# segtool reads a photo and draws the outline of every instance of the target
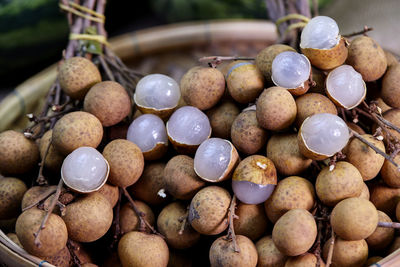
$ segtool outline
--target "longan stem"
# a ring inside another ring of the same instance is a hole
[[[70,239],[68,239],[67,242],[67,247],[72,257],[73,262],[74,266],[80,267],[81,266],[81,262],[79,258],[77,256],[75,252],[76,248],[74,244],[72,243]]]
[[[232,240],[234,247],[234,251],[238,253],[240,253],[240,249],[237,244],[236,237],[234,229],[234,225],[233,222],[234,218],[238,218],[236,214],[235,216],[236,201],[236,197],[237,196],[233,195],[230,205],[229,210],[229,225],[228,232],[226,238]]]
[[[400,223],[396,222],[378,222],[378,227],[380,227],[389,228],[400,229]]]
[[[352,37],[358,35],[362,35],[360,34],[366,35],[366,33],[373,30],[373,28],[372,27],[364,26],[363,30],[355,32],[349,34],[341,35],[346,38]]]
[[[228,61],[243,60],[255,60],[255,58],[253,57],[249,57],[231,56],[206,56],[208,57],[203,57],[199,59],[199,62],[206,63],[211,64],[209,65],[215,66],[220,64],[224,61]]]
[[[33,203],[30,205],[22,209],[22,212],[27,210],[38,205],[41,202],[46,199],[55,192],[56,192],[56,189],[52,189],[54,190],[49,190],[49,191],[44,193],[39,196],[38,200]]]
[[[331,240],[330,244],[327,258],[326,267],[329,267],[331,265],[332,261],[334,247],[335,241],[336,236],[335,235],[334,231],[332,229]]]

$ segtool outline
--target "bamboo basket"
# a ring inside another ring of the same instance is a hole
[[[193,22],[174,24],[142,30],[122,35],[114,38],[110,41],[112,49],[121,59],[134,68],[144,73],[157,72],[169,74],[178,80],[183,73],[193,65],[197,64],[197,57],[211,55],[232,55],[255,56],[260,50],[276,41],[277,37],[275,25],[271,22],[258,20],[223,20],[219,21]],[[36,111],[57,75],[57,65],[54,64],[21,84],[0,103],[0,132],[10,128],[17,129],[23,129],[28,123],[25,114]],[[39,266],[47,267],[54,266],[29,254],[14,243],[0,229],[0,266],[9,266],[28,267]],[[170,64],[174,64],[175,73],[168,73],[168,68],[172,69]],[[160,65],[167,69],[159,69]]]

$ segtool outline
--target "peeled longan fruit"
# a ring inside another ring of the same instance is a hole
[[[39,160],[39,150],[37,145],[33,141],[28,139],[21,133],[17,132],[13,130],[8,130],[0,133],[0,173],[4,175],[14,175],[23,174],[29,171],[34,167],[35,167]]]
[[[223,95],[225,90],[225,79],[223,75],[219,70],[214,68],[204,67],[197,66],[190,69],[182,78],[180,82],[181,93],[183,99],[187,104],[198,108],[201,110],[206,110],[216,105]]]
[[[239,203],[236,208],[235,213],[239,218],[233,220],[233,224],[235,232],[235,234],[239,235],[243,235],[249,238],[254,241],[259,239],[263,235],[267,229],[268,224],[268,220],[265,213],[263,204],[254,205],[252,204]]]
[[[81,57],[71,57],[62,64],[59,69],[58,77],[61,87],[66,94],[72,98],[82,100],[85,96],[88,90],[95,84],[101,82],[101,76],[99,71],[97,67],[89,60],[85,58]]]
[[[317,177],[315,184],[316,192],[321,202],[328,206],[333,206],[342,200],[351,197],[359,197],[363,189],[364,184],[363,179],[360,173],[357,168],[353,165],[347,162],[340,161],[336,163],[335,167],[331,172],[329,166],[324,167],[320,172]]]
[[[295,125],[299,128],[305,119],[310,116],[319,113],[329,113],[337,115],[337,110],[335,104],[327,97],[321,94],[315,93],[307,93],[297,98],[295,102],[297,107],[297,114],[295,122]]]
[[[287,256],[280,252],[276,247],[272,239],[271,235],[262,238],[256,243],[256,247],[258,255],[258,265],[256,266],[263,267],[279,267],[284,266],[287,259]]]
[[[384,102],[388,105],[395,108],[400,108],[400,77],[399,79],[400,73],[400,64],[396,64],[388,69],[384,76],[383,76],[381,92],[381,96]]]
[[[228,240],[224,237],[220,237],[214,241],[211,246],[209,256],[211,267],[228,266],[254,267],[257,265],[258,257],[257,251],[255,246],[252,241],[248,238],[244,236],[240,235],[236,235],[236,239],[237,245],[240,249],[240,253],[235,252],[233,242],[230,240]]]
[[[191,157],[184,155],[178,155],[171,158],[168,162],[164,169],[163,175],[164,179],[165,187],[166,191],[174,197],[178,199],[187,200],[192,199],[193,196],[206,184],[204,180],[200,179],[194,170],[194,161]]]
[[[177,249],[184,249],[192,247],[200,238],[200,234],[193,229],[190,224],[182,220],[187,214],[187,209],[186,205],[181,202],[173,202],[168,205],[162,209],[157,219],[157,228],[160,232],[165,238],[165,240],[170,247]],[[183,222],[186,225],[182,226]],[[181,233],[181,228],[183,230]]]
[[[106,183],[97,191],[105,197],[107,198],[113,208],[116,204],[117,204],[119,196],[119,190],[117,186],[111,185]]]
[[[226,139],[230,139],[231,133],[231,127],[235,119],[239,113],[238,107],[231,101],[224,101],[206,112],[209,119],[212,130],[212,136]]]
[[[136,198],[145,202],[150,205],[159,205],[166,202],[167,199],[159,194],[160,190],[165,189],[164,175],[164,169],[166,165],[165,163],[157,162],[146,164],[146,165],[142,174],[138,181],[134,185],[129,188],[129,192]]]
[[[377,42],[371,38],[367,36],[360,36],[351,41],[350,45],[348,48],[348,55],[346,63],[354,67],[354,69],[362,75],[364,81],[374,81],[378,79],[385,73],[387,66],[387,60],[385,54],[383,50]]]
[[[336,205],[332,211],[330,220],[333,231],[340,237],[345,240],[358,240],[365,239],[373,233],[377,227],[378,223],[378,213],[373,203],[367,200],[354,197],[356,198],[348,198],[343,200]]]
[[[306,267],[317,266],[318,259],[314,254],[310,253],[306,253],[304,254],[299,256],[293,257],[288,258],[284,266],[287,267]],[[321,267],[325,267],[325,263],[321,260],[323,259],[319,259],[319,266]]]
[[[266,130],[261,127],[258,123],[255,110],[247,110],[249,111],[244,111],[237,116],[234,121],[231,128],[231,136],[232,142],[238,150],[246,154],[254,154],[262,148],[266,142],[267,138],[267,134]]]
[[[346,151],[346,160],[355,166],[360,172],[364,180],[365,181],[370,180],[376,177],[384,164],[385,158],[381,155],[377,153],[373,150],[367,145],[356,138],[353,138],[347,146]],[[382,151],[385,152],[385,147],[383,142],[378,140],[370,134],[365,134],[361,136],[377,147]]]
[[[225,230],[228,226],[227,216],[230,203],[231,199],[229,192],[221,187],[215,186],[209,186],[200,190],[193,198],[190,204],[188,220],[192,227],[198,232],[205,235],[215,235],[220,233]]]
[[[16,178],[4,178],[0,177],[0,220],[9,219],[16,217],[20,213],[21,209],[21,203],[24,195],[27,190],[25,183],[21,180]]]
[[[239,60],[241,61],[234,61],[228,65],[228,72],[226,76],[226,80],[227,86],[229,93],[236,102],[244,104],[250,103],[254,101],[262,91],[264,88],[264,79],[263,75],[256,65],[252,63]]]
[[[111,226],[113,218],[113,211],[110,203],[103,195],[97,192],[95,192],[85,195],[66,206],[65,214],[63,218],[68,229],[68,234],[70,239],[80,242],[91,242],[97,240],[105,234]]]
[[[39,148],[40,154],[41,159],[46,155],[46,160],[45,158],[44,166],[48,169],[55,173],[60,171],[63,161],[65,157],[60,152],[56,150],[54,146],[51,142],[53,130],[48,130],[42,137],[40,140],[39,144]],[[50,147],[48,149],[49,143]],[[46,154],[46,150],[47,152],[47,156]]]
[[[263,91],[259,97],[256,104],[256,112],[257,120],[260,126],[268,130],[273,130],[275,131],[282,130],[290,126],[294,122],[297,113],[297,109],[295,101],[292,95],[284,88],[275,86],[276,87],[271,87]]]
[[[290,210],[295,209],[303,209],[310,210],[314,206],[315,202],[315,195],[314,188],[311,182],[301,177],[295,176],[291,176],[286,178],[279,181],[273,193],[269,199],[265,203],[265,210],[268,217],[270,221],[274,223],[284,214]]]
[[[100,121],[104,127],[112,126],[122,121],[126,117],[130,114],[132,105],[130,97],[124,87],[122,87],[119,83],[112,81],[105,81],[96,84],[89,90],[85,97],[83,107],[84,111],[88,112],[96,116]]]
[[[297,256],[302,254],[308,251],[312,246],[316,238],[317,234],[317,226],[313,216],[311,213],[304,209],[292,209],[283,215],[275,224],[272,233],[272,238],[275,245],[282,253],[288,256]]]
[[[45,257],[44,260],[53,265],[59,267],[70,267],[72,258],[68,248],[66,245],[64,248],[54,255],[49,257]]]
[[[367,243],[364,239],[360,240],[352,241],[348,241],[344,240],[339,237],[338,236],[335,240],[334,244],[331,267],[357,267],[362,266],[366,261],[368,257],[368,247]],[[331,242],[331,238],[328,239],[323,247],[323,258],[326,262],[330,246]]]
[[[167,245],[163,238],[159,236],[154,234],[150,234],[134,231],[132,231],[122,236],[119,242],[118,247],[118,253],[122,266],[126,267],[130,266],[145,267],[166,267],[168,263],[169,255],[169,250]]]
[[[372,234],[365,239],[368,244],[369,249],[372,250],[381,250],[387,247],[392,241],[394,237],[394,230],[393,228],[389,228],[381,227],[378,226]],[[378,210],[378,221],[381,222],[392,222],[392,221],[389,216],[388,216],[383,212]]]
[[[275,44],[265,48],[257,54],[255,61],[257,68],[261,71],[265,78],[267,83],[272,84],[271,76],[272,74],[272,63],[276,56],[282,52],[287,51],[291,51],[295,52],[295,49],[290,46],[281,44]]]
[[[299,148],[297,138],[297,134],[276,134],[270,137],[268,142],[266,151],[267,157],[271,159],[274,163],[277,170],[281,175],[298,175],[307,169],[311,164],[312,160],[305,157],[301,154]]]
[[[376,209],[383,211],[383,212],[391,217],[395,214],[396,205],[400,199],[400,188],[392,188],[387,186],[383,184],[375,184],[377,185],[373,185],[370,189],[370,201],[375,205]]]
[[[133,209],[130,203],[126,203],[121,207],[120,212],[120,223],[121,231],[122,233],[126,233],[132,231],[139,231],[140,223],[140,221],[138,216]],[[135,200],[134,202],[139,210],[140,211],[144,213],[144,218],[150,225],[154,226],[155,224],[155,217],[153,212],[149,206],[145,203],[144,202]]]
[[[68,154],[80,147],[85,146],[96,148],[100,143],[102,139],[103,135],[103,128],[100,121],[93,115],[89,113],[81,111],[76,111],[67,114],[63,116],[60,120],[58,120],[53,129],[52,139],[52,143],[57,150],[64,155]]]
[[[40,239],[41,246],[36,246],[34,242],[35,238],[34,233],[36,233],[39,228],[46,213],[45,211],[36,208],[32,208],[23,212],[17,219],[15,230],[19,240],[27,252],[38,257],[45,257],[54,255],[67,245],[68,234],[66,225],[59,215],[50,214],[46,222],[46,227],[41,230]]]
[[[107,144],[102,153],[104,157],[108,162],[110,166],[110,172],[108,178],[108,182],[114,185],[122,187],[126,187],[132,185],[138,180],[142,173],[144,168],[144,158],[142,153],[139,147],[134,143],[130,141],[123,139],[116,139]]]

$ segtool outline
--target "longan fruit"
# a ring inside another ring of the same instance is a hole
[[[138,216],[133,209],[130,203],[126,203],[121,207],[120,212],[120,222],[121,232],[123,233],[127,233],[131,231],[140,231],[139,226],[140,228],[140,221]],[[135,204],[141,213],[142,211],[144,215],[143,219],[144,218],[150,225],[154,226],[155,224],[155,216],[153,212],[149,206],[145,203],[141,201],[135,200]]]
[[[39,148],[40,154],[41,159],[46,155],[46,160],[45,158],[44,166],[48,169],[55,173],[59,172],[61,169],[62,164],[65,157],[57,150],[55,148],[53,144],[50,144],[51,142],[53,130],[48,130],[42,137],[40,140],[39,144]],[[48,148],[49,144],[51,146]],[[47,152],[47,156],[46,154],[46,150]]]
[[[305,253],[305,254],[294,257],[289,257],[284,266],[287,267],[306,267],[317,266],[318,259],[315,254],[309,253]],[[319,266],[321,267],[325,267],[325,263],[321,260],[323,259],[319,259]]]
[[[344,240],[337,236],[334,243],[333,253],[331,267],[353,267],[364,266],[364,264],[367,260],[368,256],[368,247],[367,243],[364,239],[353,241],[348,241]],[[323,247],[323,258],[326,262],[327,259],[332,237],[326,241]]]
[[[369,249],[377,251],[378,250],[382,250],[388,246],[392,241],[394,237],[394,228],[377,227],[374,232],[365,239],[368,244]],[[378,210],[378,221],[381,222],[389,222],[391,223],[392,221],[389,216],[388,216],[383,212]]]
[[[392,53],[386,50],[384,50],[384,51],[387,61],[388,68],[395,65],[399,64],[399,61],[397,57]]]
[[[253,241],[257,240],[264,234],[267,229],[268,225],[268,220],[266,216],[263,204],[254,205],[252,204],[239,203],[236,208],[235,213],[239,218],[233,220],[233,224],[235,232],[235,234],[239,235],[243,235],[249,238]]]
[[[315,114],[322,113],[329,113],[337,115],[337,109],[334,103],[327,97],[321,94],[315,93],[308,93],[301,96],[296,99],[297,113],[295,124],[299,129],[301,125],[306,118]]]
[[[59,267],[70,267],[72,258],[68,248],[66,245],[64,248],[54,255],[49,257],[45,257],[44,260],[53,265]]]
[[[391,217],[395,214],[396,206],[398,202],[400,199],[400,188],[393,188],[389,187],[384,184],[376,184],[370,187],[370,200],[375,206],[377,210],[381,210],[382,211],[390,217]]]
[[[224,101],[206,112],[209,119],[212,130],[212,136],[226,139],[230,139],[231,133],[231,128],[233,123],[235,119],[239,113],[238,107],[231,101]]]
[[[363,187],[359,196],[357,197],[362,198],[368,200],[370,200],[370,192],[368,187],[366,183],[364,181],[363,186]]]
[[[22,180],[16,178],[8,177],[6,178],[0,177],[0,220],[9,219],[16,217],[20,213],[21,209],[21,203],[27,188],[25,184]]]
[[[400,77],[399,79],[400,73],[400,64],[396,64],[396,65],[389,68],[383,77],[382,83],[381,94],[382,100],[388,105],[395,108],[400,108]]]
[[[271,235],[262,238],[256,243],[256,247],[258,254],[258,265],[256,266],[263,267],[283,267],[288,257],[277,249],[272,239]]]
[[[119,196],[119,191],[118,186],[111,185],[107,183],[105,183],[97,192],[101,193],[103,196],[107,198],[113,208],[116,204],[117,204]]]

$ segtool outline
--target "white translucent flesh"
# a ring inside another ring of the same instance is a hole
[[[179,85],[175,80],[168,76],[160,74],[151,74],[142,78],[138,83],[136,87],[135,94],[135,100],[136,104],[145,107],[149,108],[162,109],[172,108],[176,107],[179,101],[181,95]]]
[[[208,118],[202,111],[195,107],[189,106],[185,106],[178,109],[172,114],[167,123],[167,131],[169,136],[174,140],[182,144],[193,145],[198,145],[208,138],[211,132],[211,128],[210,123]]]
[[[228,167],[231,157],[232,145],[227,141],[223,139],[219,138],[211,138],[204,141],[198,148],[195,155],[194,160],[194,167],[197,174],[201,177],[208,180],[218,180],[224,173]]]
[[[168,139],[164,122],[157,116],[152,114],[145,114],[136,118],[131,124],[128,129],[127,136],[127,140],[131,141],[137,145],[143,153],[151,150],[159,143],[163,143],[167,145]]]
[[[327,78],[326,85],[328,91],[331,97],[332,97],[343,106],[347,108],[352,108],[359,104],[364,98],[366,89],[365,84],[362,78],[361,74],[354,70],[353,66],[347,65],[343,65],[336,68],[329,74]]]
[[[95,149],[91,147],[81,147],[76,149],[66,157],[62,165],[61,171],[64,182],[70,187],[76,190],[83,192],[92,191],[97,189],[103,184],[106,177],[108,171],[108,167],[106,162],[102,154]]]
[[[349,139],[349,131],[347,126],[345,122],[339,117],[335,115],[327,113],[319,113],[321,114],[316,114],[306,119],[303,123],[301,127],[301,134],[305,143],[309,149],[317,153],[324,155],[331,156],[337,152],[341,151],[347,143]]]
[[[300,47],[304,48],[325,49],[329,49],[337,45],[340,40],[338,24],[332,18],[325,16],[317,16],[310,20],[304,28],[301,35],[301,40]]]
[[[272,66],[272,79],[274,83],[278,86],[289,89],[293,89],[302,86],[303,83],[308,80],[310,75],[311,65],[308,59],[304,55],[294,52],[290,51],[286,51],[277,55],[273,61]]]
[[[238,181],[232,180],[232,187],[233,191],[237,197],[240,201],[246,204],[259,204],[265,202],[269,198],[273,191],[276,185],[271,184],[265,185],[260,185],[252,182],[246,181]]]

